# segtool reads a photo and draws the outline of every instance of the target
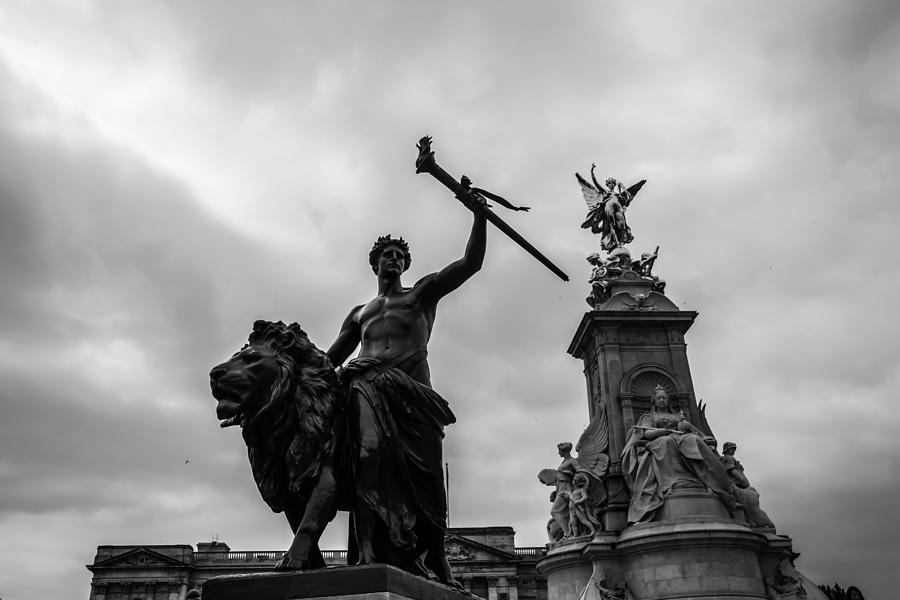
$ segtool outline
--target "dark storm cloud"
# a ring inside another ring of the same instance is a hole
[[[509,241],[492,232],[484,271],[442,303],[430,349],[435,383],[459,417],[447,433],[445,456],[451,465],[451,508],[454,525],[513,524],[523,545],[542,544],[550,489],[536,483],[536,470],[556,464],[556,442],[577,439],[586,419],[582,365],[564,353],[586,305],[587,254],[597,241],[577,227],[585,213],[573,174],[598,163],[598,176],[650,181],[628,210],[637,252],[662,245],[657,271],[669,281],[668,295],[682,307],[703,313],[687,336],[695,385],[720,441],[733,439],[768,512],[804,553],[800,568],[851,583],[856,575],[890,590],[872,571],[891,553],[885,542],[898,533],[885,499],[894,498],[898,449],[883,404],[900,381],[891,300],[898,292],[895,241],[900,89],[888,74],[898,54],[898,12],[892,3],[794,3],[777,7],[698,2],[627,9],[591,2],[557,6],[355,3],[250,5],[195,2],[148,6],[18,4],[0,34],[0,54],[9,66],[0,97],[0,272],[6,285],[0,299],[0,371],[7,382],[0,439],[4,531],[19,539],[40,520],[53,527],[59,585],[40,589],[0,577],[0,585],[49,597],[86,583],[91,546],[103,543],[193,543],[216,532],[233,546],[271,548],[286,546],[286,527],[257,500],[238,433],[217,429],[205,379],[209,367],[240,347],[254,318],[297,320],[326,348],[347,310],[375,293],[365,256],[374,238],[388,232],[408,237],[415,255],[407,284],[461,255],[470,218],[434,180],[411,174],[417,137],[432,133],[441,165],[534,210],[503,216],[573,277],[565,286]],[[20,549],[0,545],[0,553],[26,573]],[[341,532],[331,532],[327,544],[342,545]]]
[[[54,513],[67,510],[89,515],[102,509],[127,507],[145,501],[149,490],[180,490],[192,485],[198,469],[204,469],[204,479],[213,479],[223,467],[199,450],[197,443],[207,439],[188,422],[196,414],[194,410],[167,412],[147,401],[132,401],[112,396],[108,390],[94,388],[69,379],[64,387],[56,377],[42,384],[23,380],[17,373],[4,372],[4,418],[0,426],[3,455],[3,477],[15,485],[4,485],[0,491],[0,513]]]
[[[2,196],[3,250],[0,265],[4,282],[0,363],[5,374],[2,449],[3,476],[16,485],[3,485],[3,511],[97,509],[99,504],[115,502],[115,494],[98,498],[95,491],[133,475],[133,496],[163,482],[179,487],[185,480],[168,480],[172,467],[200,454],[194,444],[207,438],[193,436],[197,416],[207,417],[215,429],[204,373],[232,347],[236,347],[244,333],[222,332],[218,312],[232,302],[241,285],[252,284],[266,263],[265,254],[246,245],[195,207],[186,191],[121,152],[93,142],[61,148],[47,139],[15,132],[10,124],[29,115],[6,112],[8,119],[0,130]],[[183,445],[159,445],[176,431]]]
[[[236,515],[259,502],[249,477],[243,444],[219,432],[204,373],[240,345],[253,314],[221,319],[249,296],[276,261],[262,249],[253,247],[198,208],[185,187],[147,166],[139,158],[99,140],[83,129],[66,141],[26,125],[51,106],[5,74],[0,131],[0,227],[0,274],[6,284],[0,300],[0,372],[4,383],[0,429],[0,521],[10,540],[35,535],[35,519],[57,524],[58,577],[31,588],[53,597],[66,577],[81,580],[92,548],[99,544],[176,540],[193,543],[217,532],[219,519],[237,520]],[[223,481],[236,493],[213,513],[202,509],[217,502]],[[265,300],[249,311],[265,310]],[[15,590],[4,577],[4,590]],[[199,511],[210,518],[185,515]]]

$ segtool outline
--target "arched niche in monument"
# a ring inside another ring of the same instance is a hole
[[[673,404],[684,410],[684,399],[686,394],[674,373],[662,364],[651,363],[639,365],[628,371],[622,378],[618,395],[619,402],[622,408],[624,426],[626,430],[633,426],[637,421],[641,414],[650,410],[650,400],[655,387],[660,386],[665,390]]]
[[[697,404],[689,387],[681,382],[673,372],[662,364],[651,363],[636,366],[624,375],[621,382],[619,394],[619,402],[622,407],[624,425],[626,429],[634,425],[642,414],[650,410],[650,399],[657,385],[661,386],[666,392],[672,405],[683,411],[690,422],[708,435],[713,435],[705,416],[705,411]]]

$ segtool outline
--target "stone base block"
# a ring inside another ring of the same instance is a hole
[[[739,525],[722,523],[694,523],[690,524],[659,524],[626,530],[617,544],[626,581],[634,597],[644,600],[659,600],[672,598],[697,599],[727,598],[733,600],[766,599],[764,579],[761,571],[759,554],[767,545],[766,537]]]
[[[618,554],[615,550],[616,533],[604,532],[589,541],[574,541],[557,545],[549,549],[545,559],[538,566],[539,570],[547,575],[548,600],[579,600],[592,576],[595,567],[599,562],[618,582],[622,580]]]
[[[716,495],[705,489],[683,488],[671,491],[665,498],[663,505],[660,509],[658,521],[666,523],[673,522],[690,522],[719,521],[732,522],[732,517],[728,513],[725,506]]]
[[[766,598],[765,579],[773,575],[777,558],[790,542],[787,538],[753,531],[745,526],[726,521],[682,522],[683,515],[670,515],[673,522],[657,522],[629,527],[619,535],[604,533],[587,542],[564,543],[551,548],[538,568],[548,576],[548,600],[581,600],[592,597],[589,593],[594,583],[601,583],[608,589],[627,587],[634,600],[762,600]],[[688,497],[683,497],[687,506],[693,503]]]
[[[427,600],[472,600],[471,596],[447,586],[420,578],[394,567],[379,564],[375,565],[336,567],[305,572],[287,573],[261,573],[216,577],[204,583],[202,591],[202,600]]]

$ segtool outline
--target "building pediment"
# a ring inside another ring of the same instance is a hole
[[[89,570],[114,568],[119,569],[125,568],[130,569],[167,568],[175,567],[180,568],[190,567],[187,563],[181,561],[144,547],[139,547],[109,558],[88,566]]]
[[[448,560],[452,562],[457,561],[477,561],[504,562],[513,561],[517,560],[517,556],[515,555],[461,536],[454,535],[450,535],[445,538],[445,549]]]

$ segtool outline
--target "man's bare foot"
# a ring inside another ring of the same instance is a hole
[[[301,571],[306,569],[307,567],[306,561],[301,560],[294,558],[290,553],[286,553],[276,565],[273,569],[277,572],[294,571]]]
[[[377,562],[375,559],[374,552],[370,545],[364,544],[359,545],[359,558],[356,564],[358,566],[371,564],[375,564]]]

